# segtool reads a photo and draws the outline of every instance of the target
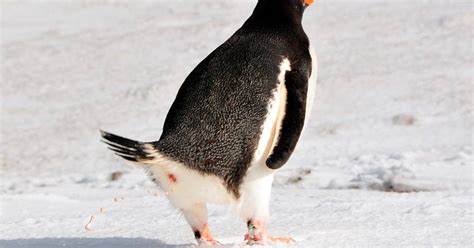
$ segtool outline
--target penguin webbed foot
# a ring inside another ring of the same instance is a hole
[[[267,234],[260,238],[260,237],[251,236],[250,234],[246,234],[244,239],[247,243],[249,245],[258,244],[263,245],[268,244],[266,245],[279,244],[292,244],[296,243],[296,240],[291,237],[274,237]]]
[[[209,230],[208,224],[206,223],[202,228],[201,226],[200,230],[192,228],[194,229],[194,235],[199,246],[218,245],[222,245],[221,243],[213,238]]]
[[[248,228],[248,232],[245,236],[244,240],[250,245],[255,244],[274,244],[278,243],[283,244],[287,244],[296,243],[296,239],[295,241],[292,237],[274,237],[269,235],[266,229],[265,224],[263,221],[259,220],[250,220],[247,224]]]
[[[198,245],[199,246],[221,246],[222,244],[218,241],[214,239],[209,240],[203,239],[197,239]]]

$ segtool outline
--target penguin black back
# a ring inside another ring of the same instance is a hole
[[[303,0],[259,0],[254,12],[239,30],[201,62],[188,76],[179,90],[178,94],[166,118],[162,135],[155,145],[162,154],[182,163],[189,168],[205,174],[215,175],[223,179],[229,191],[239,198],[239,187],[253,158],[268,110],[268,104],[278,83],[279,67],[283,57],[288,58],[292,69],[305,76],[311,75],[311,57],[309,53],[309,41],[301,25],[304,8]],[[300,122],[305,116],[299,109],[292,120],[287,120],[282,126],[297,129],[297,134],[290,137],[281,136],[280,140],[273,155],[276,169],[286,161],[293,150],[300,133]],[[306,96],[307,87],[298,84],[299,89],[297,93]],[[290,99],[287,106],[292,107]],[[296,104],[301,104],[300,98]],[[289,111],[287,116],[292,117]],[[292,90],[290,84],[288,91]]]

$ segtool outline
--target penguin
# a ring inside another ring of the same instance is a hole
[[[268,234],[265,224],[269,217],[269,206],[272,183],[275,172],[285,164],[292,154],[307,122],[313,101],[317,71],[316,57],[302,26],[303,12],[314,0],[259,0],[252,14],[236,32],[195,67],[182,84],[164,122],[163,131],[158,141],[140,142],[102,131],[102,139],[115,154],[125,159],[142,165],[149,173],[151,179],[166,192],[171,205],[181,211],[199,244],[220,244],[212,237],[208,224],[207,204],[227,204],[234,207],[247,226],[248,232],[244,237],[245,242],[258,244],[296,242],[290,237],[273,237]]]

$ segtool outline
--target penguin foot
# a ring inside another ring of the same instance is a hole
[[[216,245],[218,246],[223,245],[220,242],[214,239],[209,239],[211,240],[205,239],[198,239],[197,241],[199,246],[212,246]]]
[[[270,241],[274,243],[278,243],[287,244],[296,243],[296,240],[291,237],[274,237],[268,236],[270,237],[267,237]]]
[[[213,238],[209,230],[208,224],[204,224],[200,230],[196,229],[194,229],[194,234],[197,241],[199,245],[200,246],[205,245],[203,246],[210,245],[222,245],[221,243],[214,239]]]
[[[270,244],[268,245],[275,244],[289,244],[296,243],[296,239],[295,241],[292,237],[273,237],[267,234],[263,235],[253,236],[249,234],[246,234],[244,239],[247,243],[248,245],[259,244]]]
[[[264,222],[260,220],[252,220],[247,222],[248,228],[248,234],[246,234],[244,239],[249,245],[256,244],[277,244],[275,243],[285,244],[296,243],[296,239],[295,241],[292,237],[273,237],[269,235],[268,235]]]

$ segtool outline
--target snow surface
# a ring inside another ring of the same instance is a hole
[[[164,195],[148,179],[142,170],[126,163],[109,152],[99,141],[99,129],[146,141],[159,138],[165,116],[181,83],[194,66],[235,31],[250,14],[256,1],[41,1],[1,1],[1,102],[0,247],[188,247],[194,244],[193,234],[178,211],[170,207]],[[473,53],[472,46],[474,19],[473,2],[448,0],[360,1],[319,0],[307,10],[303,24],[319,55],[319,83],[311,120],[294,156],[275,178],[271,207],[270,232],[276,235],[293,235],[299,247],[328,247],[473,246]],[[216,238],[230,247],[243,246],[244,224],[224,207],[212,206],[210,210],[210,225]],[[118,180],[110,180],[111,173],[124,172]],[[92,214],[94,218],[89,231],[84,228]]]

